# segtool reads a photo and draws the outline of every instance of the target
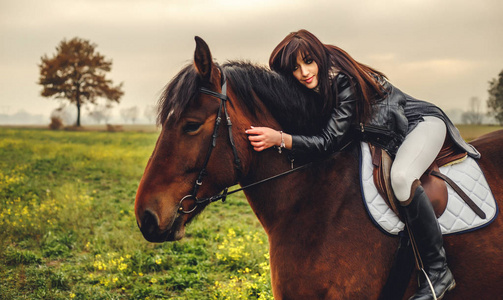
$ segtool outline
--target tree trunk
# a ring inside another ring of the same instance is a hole
[[[76,126],[79,127],[81,126],[80,118],[81,112],[81,108],[80,95],[79,97],[78,95],[76,104],[77,108],[77,119]]]

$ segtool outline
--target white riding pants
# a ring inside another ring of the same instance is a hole
[[[390,175],[392,188],[397,199],[402,202],[408,200],[411,195],[411,189],[413,182],[421,177],[437,156],[441,149],[445,139],[447,130],[444,122],[440,119],[436,117],[427,116],[408,134],[402,144],[399,148],[392,166]]]

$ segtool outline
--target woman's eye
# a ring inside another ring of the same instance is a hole
[[[201,123],[189,122],[183,126],[183,131],[186,133],[191,133],[195,132],[200,128],[202,124]]]
[[[304,62],[307,64],[310,64],[314,61],[312,59],[308,59]]]

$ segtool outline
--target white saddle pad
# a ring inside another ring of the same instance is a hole
[[[446,210],[439,219],[439,223],[443,234],[450,234],[471,231],[484,227],[491,223],[497,216],[498,207],[490,188],[477,162],[473,158],[470,157],[458,163],[440,168],[440,172],[452,179],[473,201],[486,215],[486,219],[481,219],[461,198],[447,183],[448,195],[448,204]],[[373,179],[373,166],[371,160],[371,154],[368,144],[361,142],[360,171],[360,179],[363,199],[367,209],[373,221],[380,229],[389,234],[396,235],[403,230],[404,225],[399,219],[397,215],[390,209],[376,189]]]

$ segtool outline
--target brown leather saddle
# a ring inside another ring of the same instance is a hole
[[[467,153],[461,150],[457,147],[449,136],[447,136],[443,146],[437,157],[420,179],[421,183],[433,206],[437,218],[443,214],[447,206],[448,194],[446,183],[450,185],[458,194],[479,217],[485,219],[485,214],[464,192],[459,186],[446,176],[439,172],[439,167],[455,163],[467,158]],[[394,195],[391,187],[390,174],[391,167],[393,160],[385,150],[369,143],[372,158],[374,183],[379,193],[391,209],[399,216],[397,205],[399,205]]]

